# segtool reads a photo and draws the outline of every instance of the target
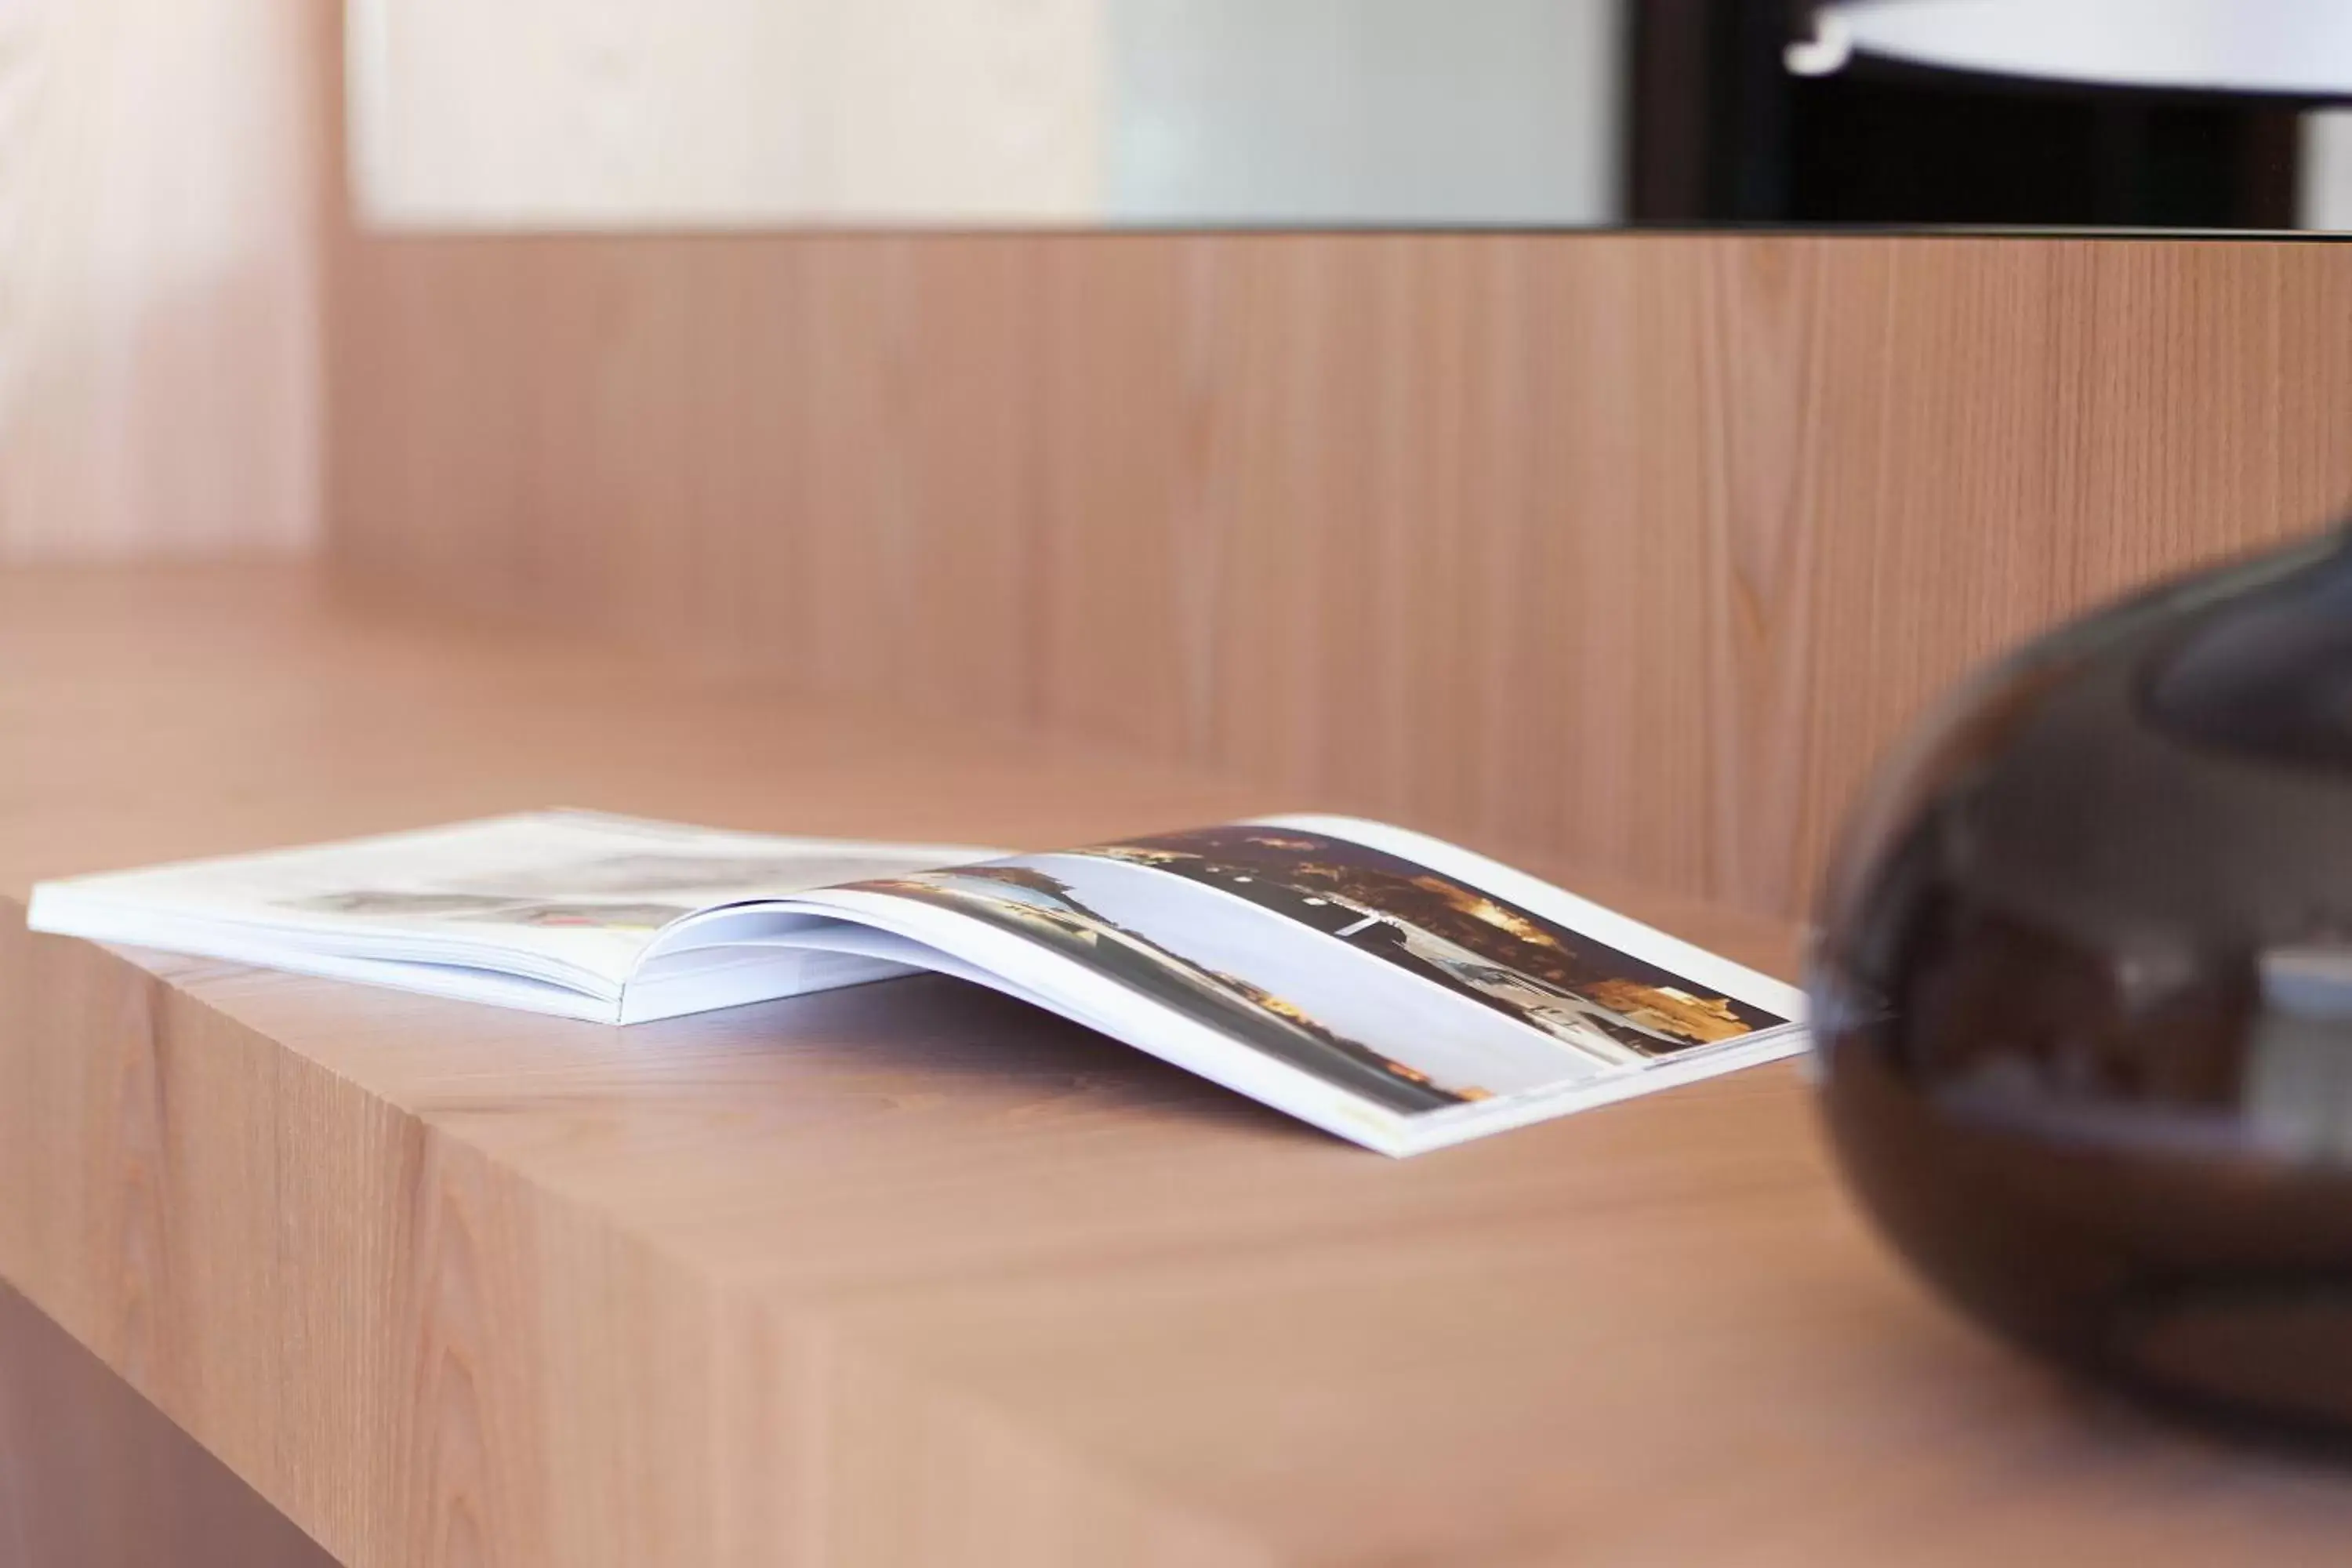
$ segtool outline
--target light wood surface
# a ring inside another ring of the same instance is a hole
[[[713,667],[774,676],[812,692],[1017,722],[1336,801],[1433,830],[1529,844],[1654,887],[1783,915],[1801,910],[1844,802],[1899,725],[1971,662],[2091,600],[2184,565],[2318,525],[2352,493],[2352,247],[2323,243],[1846,236],[1128,236],[345,241],[332,266],[331,551],[355,583],[382,597],[509,619],[602,629]]]
[[[85,1349],[4,1284],[0,1284],[0,1568],[333,1568],[327,1554]]]
[[[315,541],[318,521],[321,89],[318,68],[332,10],[321,0],[15,0],[0,8],[0,559],[173,557],[294,552]]]
[[[2352,1485],[2340,1471],[2220,1449],[2058,1384],[1947,1318],[1868,1240],[1831,1181],[1794,1068],[1761,1069],[1413,1161],[1384,1162],[995,996],[921,979],[623,1032],[21,933],[12,902],[0,931],[0,1274],[346,1563],[586,1567],[626,1563],[2335,1563],[2352,1522]],[[750,827],[1047,843],[1318,800],[1230,784],[950,720],[926,728],[675,675],[558,641],[408,625],[337,609],[294,576],[0,574],[0,747],[26,764],[0,770],[0,898],[43,876],[563,801]],[[1634,907],[1696,938],[1786,970],[1790,933],[1768,921],[1639,898]]]

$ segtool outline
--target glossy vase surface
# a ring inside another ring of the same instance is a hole
[[[2352,1432],[2352,537],[2338,533],[2172,584],[2095,614],[2031,645],[1959,690],[1885,771],[1856,815],[1825,888],[1811,973],[1826,1121],[1846,1173],[1881,1228],[1925,1275],[1965,1308],[2013,1340],[2081,1368],[2186,1404],[2308,1429]]]

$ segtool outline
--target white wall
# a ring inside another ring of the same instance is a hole
[[[1615,216],[1621,0],[352,0],[350,61],[356,180],[370,216],[384,225],[491,229],[886,223],[1358,222],[1604,223]]]
[[[348,42],[355,184],[370,215],[387,222],[478,227],[742,225],[782,221],[828,223],[967,214],[977,219],[1056,221],[1097,206],[1098,0],[351,0]]]
[[[1619,0],[1115,0],[1108,28],[1113,118],[1106,210],[1117,218],[1160,221],[1611,223],[1619,216],[1622,49]]]

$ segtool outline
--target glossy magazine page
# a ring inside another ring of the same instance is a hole
[[[613,1016],[622,986],[664,927],[706,908],[784,895],[821,885],[991,856],[994,849],[734,833],[583,811],[547,810],[330,843],[45,882],[34,890],[32,929],[201,954],[591,1018]]]
[[[1801,1000],[1791,988],[1463,849],[1379,824],[1333,817],[1284,817],[875,879],[786,900],[793,919],[827,915],[887,932],[901,945],[866,950],[985,980],[1328,1129],[1394,1154],[1412,1152],[1797,1051]],[[820,948],[838,940],[821,922],[777,928],[770,940]]]

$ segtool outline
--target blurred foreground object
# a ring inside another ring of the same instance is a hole
[[[1824,1064],[1822,1105],[1844,1169],[1880,1226],[1930,1280],[2014,1341],[2177,1402],[2306,1426],[2352,1429],[2352,534],[2339,533],[2169,585],[2094,615],[2032,645],[1967,686],[1881,776],[1832,873],[1811,980]]]

